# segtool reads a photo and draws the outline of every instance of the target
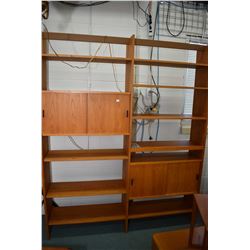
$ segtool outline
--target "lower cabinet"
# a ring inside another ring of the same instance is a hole
[[[146,165],[137,165],[130,167],[130,196],[133,197],[145,197],[157,195],[162,195],[165,193],[166,179],[166,164],[148,164]]]
[[[172,163],[152,164],[134,165],[130,167],[130,198],[143,198],[171,194],[182,194],[189,193],[198,192],[198,186],[200,166],[202,164],[199,162],[187,162],[185,163]]]
[[[171,163],[167,164],[167,170],[166,193],[168,194],[175,193],[196,192],[198,191],[199,172],[200,168],[200,162],[188,162],[184,163]]]

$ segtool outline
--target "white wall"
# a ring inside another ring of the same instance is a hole
[[[61,32],[117,36],[129,37],[134,34],[139,38],[148,38],[147,33],[147,27],[143,28],[139,28],[135,20],[133,20],[133,11],[131,2],[112,2],[98,6],[92,7],[70,7],[57,2],[50,2],[49,19],[43,21],[50,32]],[[70,67],[60,62],[49,62],[49,75],[48,80],[50,89],[69,89],[117,91],[113,74],[111,64],[91,64],[88,68],[79,70],[70,68]],[[113,179],[121,178],[122,161],[84,161],[82,162],[60,162],[52,164],[52,169],[53,181],[71,181],[90,180]],[[172,113],[182,113],[184,102],[184,91],[180,90],[163,90],[161,93],[161,113],[167,112]],[[121,148],[123,140],[122,136],[102,137],[84,137],[76,136],[75,139],[83,148]],[[52,41],[51,44],[58,53],[81,54],[94,54],[99,44],[95,44],[72,42]],[[112,196],[90,197],[81,197],[62,199],[55,199],[61,205],[113,202],[120,201],[120,195],[114,195]],[[159,139],[167,139],[171,140],[178,139],[187,139],[188,136],[180,134],[180,121],[175,121],[163,122],[160,127]],[[181,69],[160,68],[160,83],[165,84],[185,84],[185,70]],[[184,51],[178,52],[174,50],[160,49],[160,58],[185,61],[188,54]],[[75,149],[67,137],[51,137],[51,149]],[[136,69],[136,81],[142,83],[142,82],[149,83],[150,78],[148,66],[138,66]],[[120,89],[124,89],[125,71],[125,65],[116,65],[117,75]],[[121,45],[112,45],[113,56],[125,56],[125,46]],[[142,58],[149,58],[149,48],[145,47],[139,47],[135,53]],[[109,48],[104,44],[97,55],[109,56]],[[72,62],[71,64],[78,65],[84,65],[87,63]],[[154,135],[156,126],[155,124],[151,130]],[[144,17],[142,14],[138,17],[144,22]],[[145,8],[146,2],[140,5]],[[159,39],[166,40],[166,37]],[[143,138],[147,139],[147,135]]]

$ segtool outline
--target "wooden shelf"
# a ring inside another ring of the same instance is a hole
[[[127,58],[119,57],[113,57],[95,56],[85,56],[75,55],[57,54],[59,55],[51,54],[42,54],[42,58],[45,59],[52,61],[66,61],[85,62],[89,62],[91,59],[91,62],[96,63],[109,63],[122,64],[126,64],[127,62],[131,62],[131,59]]]
[[[43,39],[56,40],[68,41],[87,42],[103,43],[118,44],[124,44],[124,45],[128,44],[129,40],[129,38],[123,37],[102,36],[97,35],[77,34],[69,33],[49,32],[44,32],[42,33],[42,37]]]
[[[208,88],[204,87],[200,87],[184,86],[168,85],[157,85],[157,88],[161,88],[178,89],[183,89],[200,90],[208,90]],[[133,84],[133,87],[140,88],[156,88],[156,85],[152,84]]]
[[[75,206],[63,207],[52,207],[51,214],[49,220],[49,225],[53,225],[74,224],[84,223],[101,222],[108,221],[125,220],[125,209],[123,204],[119,203],[112,203],[114,204],[88,205]]]
[[[144,65],[161,66],[166,67],[183,68],[193,68],[200,69],[202,68],[207,69],[208,67],[208,65],[203,63],[192,63],[184,62],[174,61],[156,60],[143,59],[135,58],[134,60],[134,64],[137,65]]]
[[[141,201],[131,202],[130,206],[129,207],[129,219],[139,218],[150,217],[167,215],[174,214],[187,213],[191,213],[192,211],[192,200],[188,198],[175,198],[173,199],[157,200],[145,201]]]
[[[43,32],[42,34],[42,38],[44,39],[55,40],[70,41],[87,42],[104,43],[117,44],[125,44],[123,45],[129,44],[129,38],[125,37],[104,36],[94,35],[78,34],[70,33],[48,32]],[[160,47],[165,48],[179,49],[188,50],[203,50],[208,46],[186,43],[184,43],[168,41],[152,40],[148,39],[135,39],[135,45],[140,46]]]
[[[119,160],[128,159],[128,155],[125,150],[121,149],[94,149],[92,150],[50,150],[44,158],[45,163],[46,162],[61,161],[73,161],[92,160]]]
[[[186,119],[197,120],[205,120],[208,118],[204,117],[199,117],[190,115],[172,114],[133,114],[133,119],[140,120],[146,119],[147,120],[163,119],[170,120],[182,120]]]
[[[185,43],[176,42],[159,40],[144,39],[140,39],[136,38],[135,41],[135,45],[140,46],[158,47],[165,48],[178,49],[189,50],[193,50],[204,51],[207,46],[195,44]]]
[[[201,160],[203,159],[192,156],[188,153],[184,152],[177,152],[171,153],[173,152],[170,152],[166,153],[148,153],[132,154],[131,156],[131,160],[130,165],[138,165],[147,163],[154,164],[164,163],[175,162],[186,162],[203,161]]]
[[[76,133],[71,132],[69,133],[44,133],[43,131],[42,136],[116,136],[129,135],[129,133],[121,132],[116,132],[118,133],[113,132],[101,133],[102,132],[98,133],[90,133],[92,132],[85,133],[78,133],[80,132]]]
[[[184,150],[203,150],[204,148],[203,146],[199,145],[194,145],[190,143],[191,142],[187,140],[185,141],[136,141],[132,143],[138,145],[136,146],[131,148],[131,152],[136,152],[155,151],[165,151]]]
[[[124,95],[130,95],[130,93],[128,92],[109,91],[101,91],[79,90],[81,89],[77,90],[78,89],[74,90],[42,90],[42,93],[48,93],[69,94],[74,93],[78,94],[81,93],[89,94],[93,94],[98,95],[96,94],[105,95],[103,94],[108,95],[117,95],[115,94]]]
[[[104,181],[94,181],[72,182],[63,182],[51,183],[48,190],[46,197],[49,198],[64,197],[85,196],[105,195],[114,194],[122,194],[126,193],[126,191],[125,184],[123,180],[106,180]]]

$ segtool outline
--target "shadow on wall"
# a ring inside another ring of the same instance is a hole
[[[58,26],[58,30],[65,32],[66,29],[67,31],[67,25],[71,23],[73,13],[76,11],[75,7],[73,7],[67,6],[61,3],[54,1],[56,2],[50,2],[51,5],[52,3],[55,10],[55,11],[59,12],[61,17],[62,17],[62,22],[58,21],[60,22],[57,21]],[[48,17],[51,18],[53,17]]]

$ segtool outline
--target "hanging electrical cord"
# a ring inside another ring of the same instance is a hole
[[[145,123],[144,125],[145,121],[146,120],[142,120],[142,128],[141,137],[141,141],[143,141],[144,133],[144,129]]]
[[[140,123],[135,132],[133,129],[133,133],[132,138],[136,137],[142,125],[142,123]]]
[[[76,146],[79,150],[84,150],[84,148],[79,145],[74,139],[72,136],[68,136],[68,138],[71,142],[72,144]]]
[[[167,30],[171,36],[172,35],[173,37],[177,37],[183,32],[185,25],[185,13],[183,0],[182,3],[182,27],[180,31],[176,34],[173,34],[170,30],[169,25],[170,11],[171,3],[169,0],[168,5],[168,7],[166,21],[166,26]]]
[[[71,67],[72,68],[82,69],[86,69],[89,65],[94,59],[94,58],[97,54],[101,48],[104,43],[106,38],[105,38],[103,43],[100,43],[100,44],[96,51],[89,61],[85,64],[87,65],[81,66],[73,65],[65,61],[61,60],[59,61]],[[49,38],[49,32],[45,24],[43,23],[42,23],[48,36],[48,41],[49,45],[54,53],[57,57],[61,57],[60,56],[53,47]]]
[[[44,19],[48,19],[49,15],[49,2],[47,1],[42,1],[42,18]]]
[[[148,130],[149,140],[152,140],[153,138],[151,135],[151,130],[152,122],[150,122],[148,126]]]
[[[159,105],[160,97],[160,92],[153,75],[152,69],[152,65],[150,65],[150,72],[152,81],[155,86],[156,92],[155,92],[151,90],[151,102],[152,106],[151,107],[151,111],[153,111],[157,110],[157,113],[159,113],[159,109],[156,107]],[[153,40],[155,39],[157,23],[158,18],[159,14],[159,3],[157,3],[157,7],[154,24],[154,29],[152,41]],[[152,121],[150,121],[148,129],[149,139],[152,140],[153,138],[151,135],[151,127],[154,120]],[[158,137],[159,125],[159,119],[156,121],[158,122],[157,126],[156,141]],[[153,99],[152,95],[153,93],[156,95],[157,99],[155,103],[153,103]],[[152,60],[153,54],[153,48],[155,47],[151,47],[150,60]],[[159,27],[159,22],[158,25]]]
[[[152,113],[152,111],[155,112],[155,110],[156,110],[160,100],[160,94],[159,89],[154,78],[152,70],[152,65],[150,65],[150,73],[152,81],[155,86],[156,92],[154,91],[151,92],[151,95],[155,94],[157,98],[155,103],[154,101],[153,103],[153,97],[151,97],[151,105],[146,104],[144,95],[140,92],[139,97],[140,95],[142,99],[142,103],[145,111],[142,113]],[[149,125],[149,131],[151,130],[151,126],[154,121],[155,120],[149,120],[148,119],[147,124],[144,119],[141,123],[137,121],[136,121],[139,125],[141,124],[142,131],[141,132],[141,141],[143,140],[144,134],[144,129],[145,125]],[[155,17],[154,29],[152,41],[153,40],[155,39],[156,29],[157,20],[159,13],[159,3],[157,3],[157,7]],[[150,58],[152,61],[153,53],[153,47],[151,47]],[[150,140],[153,139],[151,135],[151,132],[149,132],[149,138]]]
[[[143,97],[142,98],[142,101],[144,108],[149,109],[151,108],[151,105],[147,105],[145,102],[145,98],[143,94],[142,95],[141,90],[139,96]]]
[[[136,1],[137,5],[138,8],[144,13],[147,23],[149,22],[149,16],[150,16],[148,12],[147,14],[147,11],[149,8],[150,3],[149,2],[145,10],[141,7],[138,1]]]
[[[152,105],[152,109],[156,108],[159,103],[160,99],[160,94],[159,89],[155,81],[152,70],[152,65],[150,65],[150,70],[151,78],[153,82],[153,83],[155,86],[157,93],[157,99],[153,106]],[[156,29],[157,20],[159,13],[159,3],[157,3],[157,8],[155,18],[154,29],[152,41],[153,40],[155,39]],[[153,48],[155,47],[151,47],[150,60],[152,60],[153,54]]]
[[[159,140],[158,139],[159,132],[160,126],[160,121],[161,120],[157,119],[157,126],[156,130],[155,141]],[[159,33],[160,35],[159,29],[160,31],[159,27],[160,29],[159,21],[160,17],[159,19],[159,14],[157,17],[157,37],[159,41]],[[157,84],[159,85],[160,80],[159,78],[160,74],[159,65],[157,68]],[[157,60],[159,60],[159,47],[157,47]],[[159,114],[159,107],[157,110],[157,114]]]
[[[89,4],[87,3],[76,3],[69,1],[59,1],[59,3],[74,7],[89,7],[101,5],[107,3],[111,1],[102,1],[90,2]]]
[[[120,91],[118,92],[122,92],[122,91],[119,87],[117,78],[117,74],[116,69],[114,64],[112,62],[112,65],[113,73],[116,85],[116,88]],[[112,51],[110,43],[109,45],[109,51],[111,58],[112,56]]]
[[[82,69],[86,69],[90,64],[101,48],[104,43],[100,43],[100,44],[97,49],[92,58],[88,61],[86,65],[82,66],[79,66],[73,65],[64,61],[59,61],[73,68]],[[50,41],[49,37],[49,33],[47,28],[45,24],[43,23],[42,23],[45,29],[47,34],[48,34],[48,42],[52,50],[55,54],[56,56],[60,57],[60,56],[53,47]],[[116,84],[117,89],[121,92],[123,91],[118,87],[117,75],[116,70],[114,65],[112,62],[112,65],[114,77]],[[112,51],[110,43],[109,45],[108,43],[110,55],[112,58]],[[106,39],[105,37],[104,41],[105,43],[105,39]]]
[[[153,75],[152,69],[152,65],[148,66],[150,67],[150,72],[151,78],[155,87],[157,93],[156,94],[157,98],[156,102],[151,105],[151,110],[155,109],[159,103],[160,98],[160,94],[159,89]],[[154,29],[153,36],[153,40],[155,39],[156,29],[156,23],[158,22],[156,22],[159,12],[159,3],[157,3],[157,7],[155,19]],[[153,54],[153,48],[155,47],[151,47],[150,58],[150,60],[152,60]],[[140,91],[140,95],[141,95],[143,99],[142,101],[143,101],[145,105],[143,106],[148,107],[148,105],[146,105],[144,101],[144,97],[142,93]]]
[[[133,13],[133,18],[137,23],[139,27],[145,27],[148,23],[147,17],[146,20],[145,24],[141,24],[137,18],[135,16],[135,10],[134,1],[132,1]]]

